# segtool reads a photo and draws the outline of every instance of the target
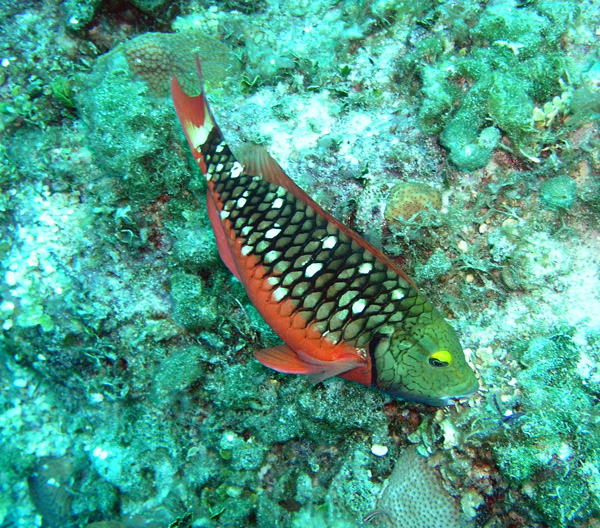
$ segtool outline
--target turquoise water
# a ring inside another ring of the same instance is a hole
[[[600,225],[598,116],[600,112],[600,7],[595,2],[505,1],[482,3],[362,1],[323,2],[295,1],[45,1],[0,2],[0,403],[0,527],[263,527],[348,526],[597,527],[600,507]],[[280,342],[219,258],[204,203],[206,183],[190,156],[168,92],[174,74],[188,91],[197,90],[194,55],[201,56],[212,111],[234,151],[245,141],[259,142],[316,202],[399,264],[454,327],[481,383],[477,395],[441,408],[395,400],[371,388],[336,378],[314,385],[303,376],[279,374],[258,364],[252,353]],[[388,196],[407,182],[425,183],[422,194],[388,204]],[[416,505],[405,510],[408,488]]]

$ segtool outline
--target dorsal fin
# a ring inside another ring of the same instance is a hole
[[[250,143],[246,143],[239,148],[236,154],[246,173],[252,176],[258,176],[269,182],[283,187],[300,199],[304,199],[305,194],[287,175],[277,162],[262,146]]]
[[[360,245],[377,256],[413,287],[418,288],[401,268],[394,263],[379,250],[361,237],[350,228],[340,222],[326,212],[298,186],[290,178],[264,148],[259,145],[247,144],[240,148],[238,159],[244,168],[245,172],[253,176],[258,176],[271,183],[282,186],[299,199],[306,203],[334,224],[342,231]]]

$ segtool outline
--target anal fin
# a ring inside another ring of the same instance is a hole
[[[215,237],[218,251],[222,260],[227,267],[236,277],[241,282],[242,282],[239,270],[237,268],[234,257],[228,243],[226,234],[217,210],[215,202],[209,190],[208,189],[206,203],[207,207],[207,211]]]

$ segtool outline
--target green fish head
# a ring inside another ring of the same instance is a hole
[[[392,329],[388,335],[381,335],[371,343],[375,382],[380,390],[395,397],[436,406],[445,406],[450,398],[469,397],[478,390],[478,382],[474,372],[467,362],[462,348],[454,330],[435,309],[418,318],[415,324],[408,326],[406,322]]]

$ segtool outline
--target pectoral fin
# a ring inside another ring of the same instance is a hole
[[[293,374],[309,374],[320,373],[323,369],[318,365],[310,363],[305,361],[289,347],[285,345],[279,345],[274,347],[268,348],[255,353],[256,359],[262,364],[270,368],[279,372]]]
[[[309,356],[305,354],[297,353],[285,345],[280,345],[275,347],[265,349],[255,353],[256,359],[262,364],[279,372],[293,374],[309,374],[311,382],[316,383],[351,370],[365,363],[358,358],[352,357],[336,361],[323,361]]]

